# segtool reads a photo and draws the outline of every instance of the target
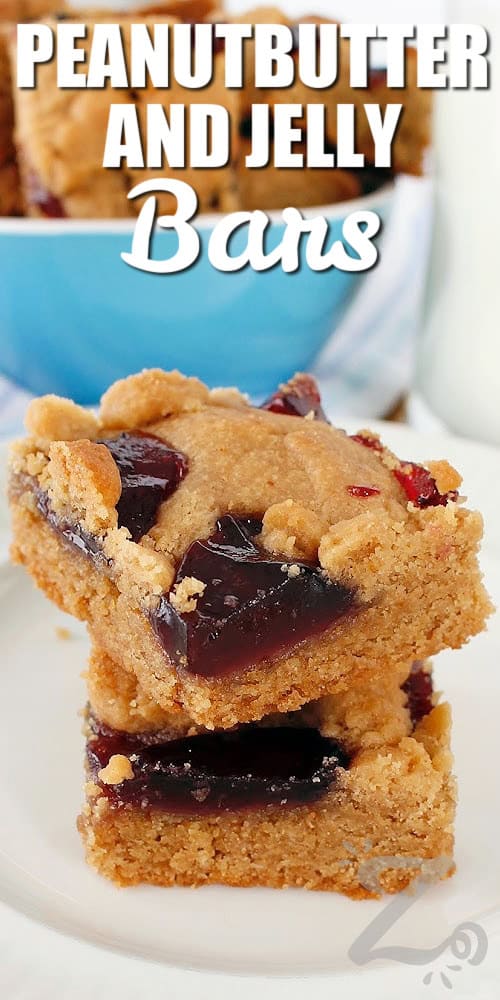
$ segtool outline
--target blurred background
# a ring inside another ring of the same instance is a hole
[[[435,141],[422,178],[398,176],[380,205],[383,225],[378,266],[350,283],[339,273],[323,275],[226,275],[203,273],[197,264],[197,285],[183,274],[151,281],[151,276],[133,274],[119,259],[131,231],[130,223],[117,223],[104,232],[86,224],[56,222],[49,239],[45,227],[30,220],[0,220],[0,264],[3,276],[0,292],[0,338],[6,333],[0,352],[0,425],[5,434],[16,426],[30,392],[68,390],[90,404],[105,382],[138,366],[172,363],[213,383],[239,384],[257,399],[268,393],[274,381],[286,379],[297,366],[310,368],[319,379],[328,410],[340,421],[345,414],[368,418],[402,415],[420,429],[442,429],[500,444],[500,349],[496,233],[499,211],[494,182],[500,177],[500,142],[495,126],[500,106],[494,71],[489,92],[442,91],[435,101]],[[279,6],[292,18],[312,12],[350,21],[407,22],[479,22],[491,29],[491,60],[495,63],[500,14],[499,0],[398,0],[337,0],[284,0]],[[47,359],[65,342],[64,364],[54,365],[53,385],[47,384]],[[74,275],[85,236],[85,296]],[[246,0],[226,0],[230,14],[249,10]],[[336,232],[350,209],[347,202],[343,214],[336,205],[331,217]],[[160,310],[163,317],[161,340],[149,337]],[[115,1],[115,8],[137,7],[137,2]],[[87,344],[86,359],[72,344]],[[59,235],[60,256],[54,248],[56,231]],[[109,328],[119,326],[109,341]]]

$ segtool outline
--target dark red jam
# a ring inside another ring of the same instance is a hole
[[[28,201],[33,205],[46,217],[55,219],[60,218],[65,218],[66,214],[61,200],[55,196],[52,192],[45,188],[37,174],[33,171],[29,171],[27,184],[28,190]]]
[[[304,417],[312,412],[317,420],[329,423],[321,405],[321,398],[316,381],[312,376],[305,374],[298,374],[288,383],[278,390],[262,404],[260,408],[277,414],[293,416]]]
[[[96,562],[103,564],[108,562],[102,551],[100,540],[77,524],[70,523],[62,518],[53,511],[47,494],[41,490],[35,488],[35,494],[37,506],[40,512],[55,531],[83,554],[91,558]]]
[[[404,463],[401,469],[394,469],[394,474],[406,494],[409,501],[419,508],[446,506],[449,501],[456,501],[458,497],[458,491],[451,491],[445,494],[440,494],[435,480],[427,469],[414,463]]]
[[[317,565],[303,562],[290,563],[273,557],[258,546],[254,538],[261,531],[261,521],[227,515],[217,522],[216,530],[210,538],[196,541],[190,546],[178,570],[176,583],[192,576],[206,585],[203,595],[198,597],[196,610],[181,615],[164,595],[158,608],[151,616],[152,625],[165,651],[176,666],[191,673],[207,677],[217,677],[240,671],[262,660],[273,657],[307,639],[322,633],[354,607],[355,591],[327,578]]]
[[[408,708],[413,725],[417,725],[422,719],[430,713],[433,707],[433,686],[432,673],[426,670],[424,664],[420,661],[415,661],[410,674],[407,680],[403,686],[403,691],[407,694],[408,702]]]
[[[369,498],[380,494],[380,490],[378,488],[374,487],[356,485],[352,485],[347,487],[347,491],[352,497],[359,498]]]
[[[121,497],[117,505],[118,525],[126,527],[130,531],[133,541],[138,542],[156,522],[159,506],[173,494],[188,471],[188,459],[181,453],[173,450],[162,440],[151,435],[136,432],[132,434],[123,434],[118,438],[97,442],[107,446],[119,469],[122,487]],[[52,510],[47,494],[36,488],[35,493],[38,508],[49,523],[63,538],[93,560],[102,563],[108,562],[102,551],[101,540],[85,530],[82,526],[67,521]]]
[[[117,438],[98,442],[105,445],[111,453],[118,467],[122,485],[122,493],[117,505],[118,525],[129,530],[134,542],[138,542],[150,529],[155,523],[160,505],[173,494],[188,471],[188,460],[183,454],[174,450],[162,440],[152,435],[136,432],[132,434],[124,433]]]
[[[377,89],[387,85],[387,72],[386,68],[373,68],[369,70],[368,79],[368,84],[370,89]]]
[[[430,507],[446,506],[448,502],[456,501],[459,493],[455,490],[443,494],[439,492],[436,482],[429,470],[415,463],[407,462],[401,462],[400,467],[392,470],[395,477],[403,489],[409,501],[416,506],[422,509]],[[352,435],[351,438],[358,443],[377,452],[383,452],[383,446],[377,438],[361,435]]]
[[[183,815],[204,815],[236,810],[258,809],[272,806],[291,807],[315,802],[322,798],[335,783],[339,770],[348,767],[348,757],[337,742],[323,737],[316,729],[294,727],[272,728],[245,726],[233,732],[208,733],[156,744],[142,742],[140,738],[101,727],[94,721],[93,726],[96,736],[87,743],[87,754],[91,775],[98,782],[98,772],[107,765],[112,755],[121,753],[130,760],[134,777],[115,785],[100,784],[103,793],[114,806],[162,810]]]
[[[351,439],[367,448],[368,448],[377,452],[383,452],[383,446],[379,439],[368,435],[357,434],[355,435],[351,435]]]

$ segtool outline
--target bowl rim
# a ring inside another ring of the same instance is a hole
[[[133,233],[137,218],[115,219],[44,219],[24,217],[18,218],[0,217],[0,235],[7,234],[21,236],[37,235],[46,236],[88,234],[108,234]],[[322,215],[332,221],[357,211],[365,209],[375,210],[389,200],[394,193],[398,178],[394,177],[377,190],[353,199],[340,202],[300,209],[304,218],[309,219]],[[202,213],[194,218],[195,227],[200,230],[211,230],[223,218],[232,213],[216,212],[218,213]],[[273,210],[265,212],[272,223],[283,223],[283,210]]]

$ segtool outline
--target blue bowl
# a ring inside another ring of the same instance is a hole
[[[82,222],[67,220],[0,220],[0,370],[21,386],[36,393],[56,392],[86,404],[95,402],[111,382],[146,367],[178,368],[187,374],[196,374],[211,386],[235,384],[255,397],[266,395],[297,370],[308,369],[345,314],[366,275],[332,270],[317,274],[304,265],[295,274],[286,274],[278,267],[260,274],[248,269],[230,275],[213,270],[205,249],[217,217],[199,217],[197,224],[202,242],[202,253],[196,265],[181,273],[167,276],[148,274],[132,269],[121,260],[121,252],[130,251],[133,221]],[[331,240],[341,239],[344,218],[355,209],[374,209],[386,223],[393,198],[393,184],[358,200],[311,210],[306,215],[324,215],[330,223]],[[171,256],[177,244],[174,234],[163,230],[154,237],[155,257]],[[268,247],[277,246],[285,230],[280,213],[272,213]],[[230,252],[239,252],[237,235]]]

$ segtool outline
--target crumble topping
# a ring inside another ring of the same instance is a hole
[[[284,564],[282,567],[282,571],[287,574],[289,579],[294,579],[300,576],[301,570],[300,566],[296,564]]]
[[[169,591],[175,578],[175,566],[169,554],[157,550],[152,539],[146,537],[138,544],[133,543],[125,527],[107,532],[103,547],[107,557],[112,561],[114,578],[124,592],[134,595],[146,604],[147,600],[154,603],[164,593]]]
[[[186,577],[179,581],[175,586],[169,596],[169,600],[173,607],[180,613],[187,613],[196,610],[198,597],[203,595],[207,585],[194,577]]]
[[[160,369],[147,370],[114,383],[102,397],[100,411],[101,424],[110,429],[120,429],[125,430],[151,424],[167,416],[199,410],[209,402],[209,390],[199,379],[186,377],[177,371],[166,372]]]
[[[283,502],[269,507],[264,516],[262,530],[259,540],[268,551],[285,555],[290,558],[305,558],[313,560],[317,559],[318,549],[322,535],[327,531],[328,525],[317,514],[290,498]]]
[[[101,782],[106,785],[115,785],[120,784],[124,781],[131,780],[134,776],[133,768],[128,757],[121,754],[114,754],[110,759],[106,767],[99,770],[98,777]]]
[[[117,523],[116,505],[120,497],[122,488],[118,469],[109,451],[105,446],[86,440],[60,441],[52,443],[49,448],[49,465],[45,467],[40,477],[40,485],[48,494],[52,508],[56,514],[74,513],[76,520],[94,534],[99,534]]]
[[[249,397],[245,394],[235,387],[220,387],[213,389],[210,393],[210,403],[217,406],[241,409],[247,409],[250,405]]]
[[[51,395],[46,395],[31,402],[28,407],[25,418],[25,425],[28,432],[42,447],[53,441],[75,441],[83,438],[92,439],[96,437],[98,432],[98,422],[92,412],[76,404],[71,400]]]
[[[462,484],[462,478],[458,472],[445,460],[427,462],[426,466],[434,479],[439,493],[444,494],[458,490]]]

